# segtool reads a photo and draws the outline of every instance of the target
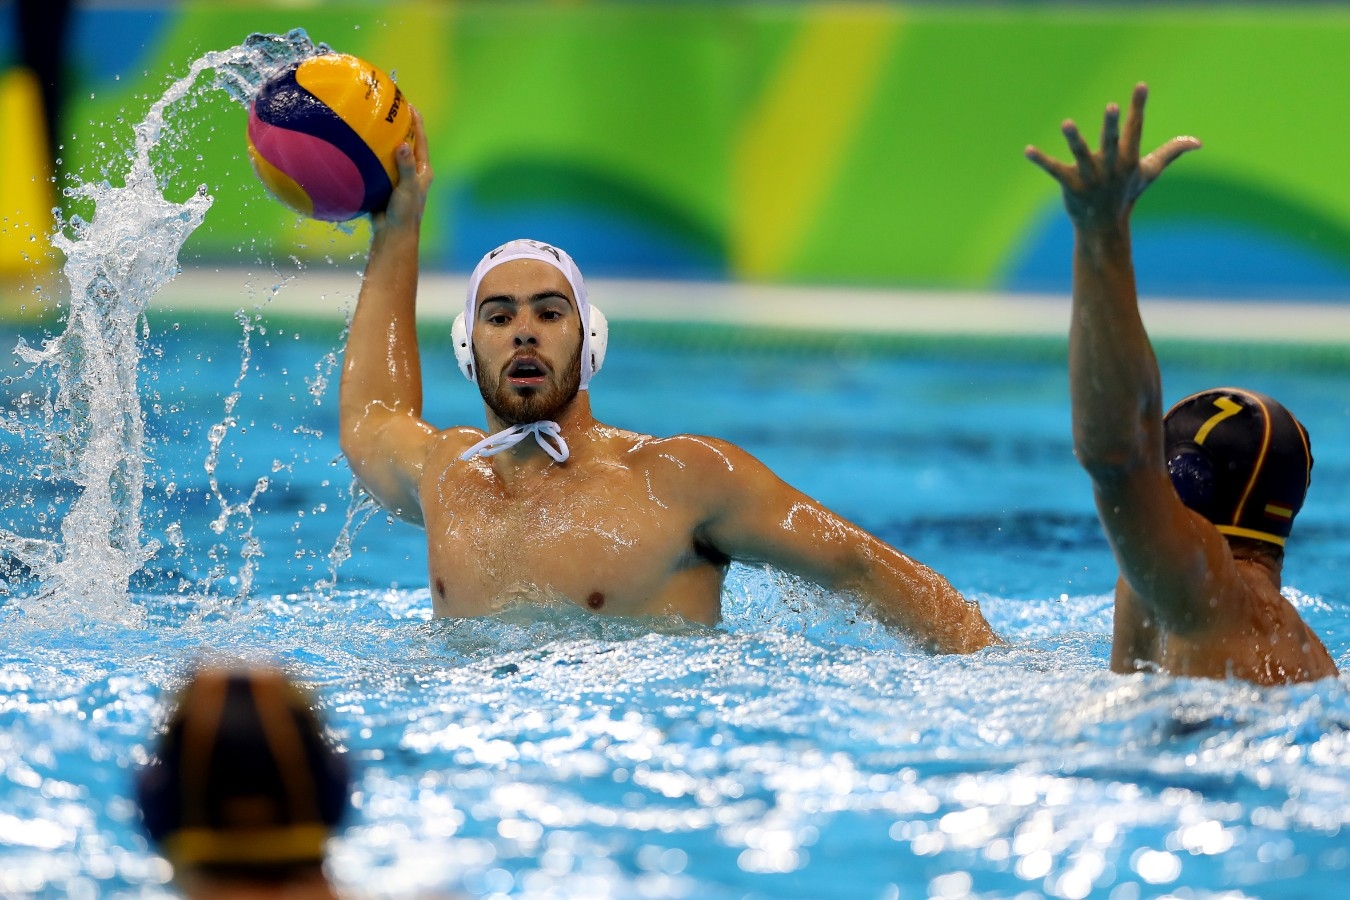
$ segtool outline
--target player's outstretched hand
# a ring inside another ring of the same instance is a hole
[[[1119,106],[1113,103],[1106,106],[1100,149],[1094,153],[1088,147],[1074,122],[1066,119],[1061,128],[1073,158],[1071,163],[1050,158],[1034,146],[1028,146],[1025,151],[1027,158],[1051,175],[1062,187],[1067,211],[1077,228],[1109,226],[1126,220],[1135,201],[1172,161],[1183,154],[1201,146],[1200,140],[1189,136],[1176,136],[1141,159],[1139,154],[1148,86],[1142,83],[1135,86],[1122,132]]]

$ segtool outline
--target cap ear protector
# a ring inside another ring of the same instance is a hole
[[[1171,481],[1178,496],[1187,507],[1209,517],[1215,489],[1215,470],[1210,454],[1201,446],[1193,442],[1187,441],[1170,448],[1167,468]]]
[[[452,324],[452,339],[456,361],[459,369],[469,381],[476,381],[476,375],[465,315],[462,311],[457,315]],[[602,366],[607,348],[608,330],[607,319],[599,309],[591,304],[589,311],[591,370],[592,375],[599,372]]]

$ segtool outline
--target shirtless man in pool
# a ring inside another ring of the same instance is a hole
[[[1192,137],[1176,137],[1142,159],[1139,155],[1146,87],[1136,86],[1122,132],[1116,105],[1107,106],[1100,151],[1090,152],[1072,121],[1062,127],[1074,160],[1065,164],[1029,147],[1026,155],[1060,183],[1075,233],[1069,364],[1075,453],[1092,480],[1099,516],[1121,572],[1116,586],[1112,670],[1123,672],[1156,669],[1179,675],[1239,678],[1263,684],[1311,680],[1338,674],[1324,646],[1280,592],[1284,544],[1310,481],[1312,458],[1306,430],[1285,408],[1269,397],[1233,387],[1208,390],[1182,400],[1163,416],[1160,373],[1140,316],[1131,259],[1129,218],[1134,202],[1176,157],[1201,145]]]
[[[565,252],[534,241],[515,241],[486,255],[471,278],[464,328],[456,331],[461,367],[476,380],[484,398],[489,436],[473,427],[436,428],[422,419],[422,388],[415,320],[420,225],[432,176],[424,129],[417,117],[415,142],[399,150],[400,181],[385,211],[374,217],[371,250],[346,349],[340,392],[341,447],[361,484],[396,517],[425,528],[434,612],[446,616],[488,615],[514,596],[564,597],[599,613],[645,616],[675,613],[702,624],[719,621],[721,586],[730,560],[769,564],[830,589],[859,597],[881,618],[938,651],[971,652],[998,641],[979,609],[937,574],[788,486],[749,454],[721,440],[688,435],[659,439],[604,425],[591,416],[588,379],[603,357],[603,325],[591,312],[580,275]]]

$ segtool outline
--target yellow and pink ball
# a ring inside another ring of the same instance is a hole
[[[247,131],[249,156],[260,180],[275,197],[302,214],[326,221],[344,221],[383,208],[397,180],[396,148],[413,137],[413,117],[405,97],[387,74],[359,57],[328,52],[293,64],[264,83],[250,104]]]

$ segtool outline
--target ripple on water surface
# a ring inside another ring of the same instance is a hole
[[[907,894],[1010,896],[1024,890],[1051,896],[1150,896],[1184,884],[1270,897],[1296,883],[1308,888],[1350,866],[1341,838],[1350,821],[1343,799],[1350,780],[1350,704],[1340,681],[1279,688],[1105,672],[1109,603],[1103,597],[980,600],[1011,646],[960,658],[923,655],[845,603],[770,573],[736,567],[728,591],[729,621],[716,629],[670,620],[610,620],[570,607],[512,607],[493,620],[432,621],[426,591],[369,591],[276,597],[206,612],[182,597],[142,597],[151,625],[48,627],[4,608],[17,647],[0,685],[0,761],[11,786],[0,809],[0,839],[26,879],[52,887],[80,882],[150,889],[166,876],[136,833],[126,782],[189,658],[214,651],[276,659],[315,692],[333,737],[352,755],[358,776],[352,825],[333,846],[336,877],[396,897],[452,885],[470,895],[731,897],[753,892],[801,898]]]

